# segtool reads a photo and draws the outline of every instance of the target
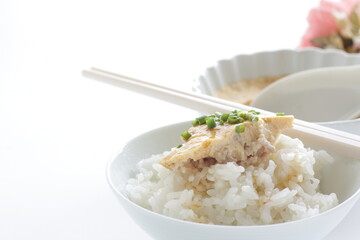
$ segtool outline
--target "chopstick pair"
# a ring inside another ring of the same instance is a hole
[[[255,108],[218,98],[193,92],[187,92],[148,82],[114,73],[104,70],[96,68],[91,68],[83,71],[83,76],[90,78],[116,86],[120,87],[146,95],[169,102],[209,114],[217,111],[228,112],[238,109],[247,111],[253,109],[261,112],[265,114],[272,114],[271,112]],[[285,134],[294,137],[302,139],[305,142],[315,148],[325,148],[338,153],[350,156],[360,155],[360,136],[337,130],[301,120],[295,119],[293,129],[286,130]]]

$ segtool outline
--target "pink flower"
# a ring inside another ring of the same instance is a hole
[[[325,0],[321,0],[318,7],[314,8],[310,11],[307,19],[309,24],[307,29],[302,39],[299,47],[307,47],[316,46],[312,43],[312,39],[320,37],[324,37],[329,36],[335,33],[339,33],[340,31],[337,24],[337,20],[334,14],[343,14],[346,18],[352,10],[356,4],[359,4],[359,0],[343,0],[337,1]]]

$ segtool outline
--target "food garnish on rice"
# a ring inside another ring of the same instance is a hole
[[[254,111],[247,112],[234,110],[231,114],[222,114],[218,113],[210,116],[205,116],[195,119],[191,128],[183,133],[182,139],[184,142],[181,147],[176,148],[159,163],[170,169],[175,169],[181,167],[195,167],[200,168],[218,163],[236,162],[239,165],[245,166],[256,165],[269,153],[274,152],[274,144],[282,130],[288,128],[292,128],[293,116],[266,116]]]

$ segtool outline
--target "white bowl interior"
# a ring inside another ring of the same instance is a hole
[[[238,234],[242,234],[248,239],[260,239],[265,236],[269,239],[287,239],[287,233],[292,234],[298,232],[298,236],[293,239],[318,239],[325,236],[330,230],[336,226],[347,213],[356,201],[359,196],[360,180],[360,161],[359,157],[352,159],[337,155],[335,163],[323,168],[320,188],[323,193],[336,192],[341,203],[340,205],[326,212],[314,217],[292,222],[280,224],[250,227],[240,227],[218,226],[192,223],[169,218],[144,209],[128,200],[124,188],[127,180],[133,172],[137,162],[152,155],[166,151],[180,143],[179,134],[190,126],[190,121],[171,125],[151,131],[133,139],[126,144],[115,158],[109,162],[107,176],[111,187],[122,204],[128,212],[140,226],[151,235],[157,239],[168,239],[170,234],[174,235],[176,230],[176,235],[173,239],[210,239],[218,239],[220,235],[225,239],[238,239]],[[316,231],[310,231],[304,234],[300,234],[305,227],[317,229]]]

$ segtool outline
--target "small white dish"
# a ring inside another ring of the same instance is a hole
[[[193,91],[209,95],[214,95],[215,91],[229,84],[250,79],[254,79],[262,77],[273,77],[282,76],[295,73],[302,71],[318,68],[341,66],[350,66],[360,64],[360,54],[349,54],[339,50],[325,50],[317,48],[304,48],[306,49],[293,50],[289,49],[261,52],[250,54],[240,54],[228,59],[221,60],[212,66],[205,69],[203,73],[194,79]]]
[[[255,79],[263,77],[274,77],[292,74],[312,69],[342,66],[351,66],[360,64],[360,54],[349,54],[343,51],[337,50],[325,50],[317,48],[306,48],[308,49],[288,50],[289,49],[264,52],[260,52],[252,54],[241,54],[228,59],[221,60],[213,66],[206,69],[201,75],[194,79],[193,91],[213,96],[215,92],[229,84],[250,79]],[[280,109],[279,112],[287,112],[283,109]],[[296,117],[300,118],[296,113]],[[339,120],[333,119],[329,121]]]
[[[260,239],[277,240],[285,240],[291,239],[295,240],[310,239],[314,240],[323,238],[346,216],[358,199],[360,195],[360,165],[359,156],[355,159],[340,157],[336,158],[334,164],[328,166],[322,170],[321,190],[327,193],[334,192],[338,195],[339,205],[327,211],[315,216],[296,221],[278,224],[255,226],[224,226],[194,223],[175,219],[158,214],[139,206],[128,199],[125,189],[125,185],[139,161],[152,155],[163,152],[179,144],[178,134],[191,125],[190,122],[183,122],[159,128],[143,134],[129,141],[114,158],[109,161],[107,168],[107,177],[109,184],[115,195],[123,207],[138,225],[151,236],[155,239],[192,240],[197,240],[201,239],[214,240],[222,239],[227,240],[236,240],[240,238],[250,240]]]
[[[296,118],[313,122],[322,122],[354,119],[360,115],[360,66],[349,66],[345,67],[335,67],[316,69],[305,71],[290,75],[281,79],[265,88],[252,102],[252,106],[274,112],[283,112],[296,116]]]

